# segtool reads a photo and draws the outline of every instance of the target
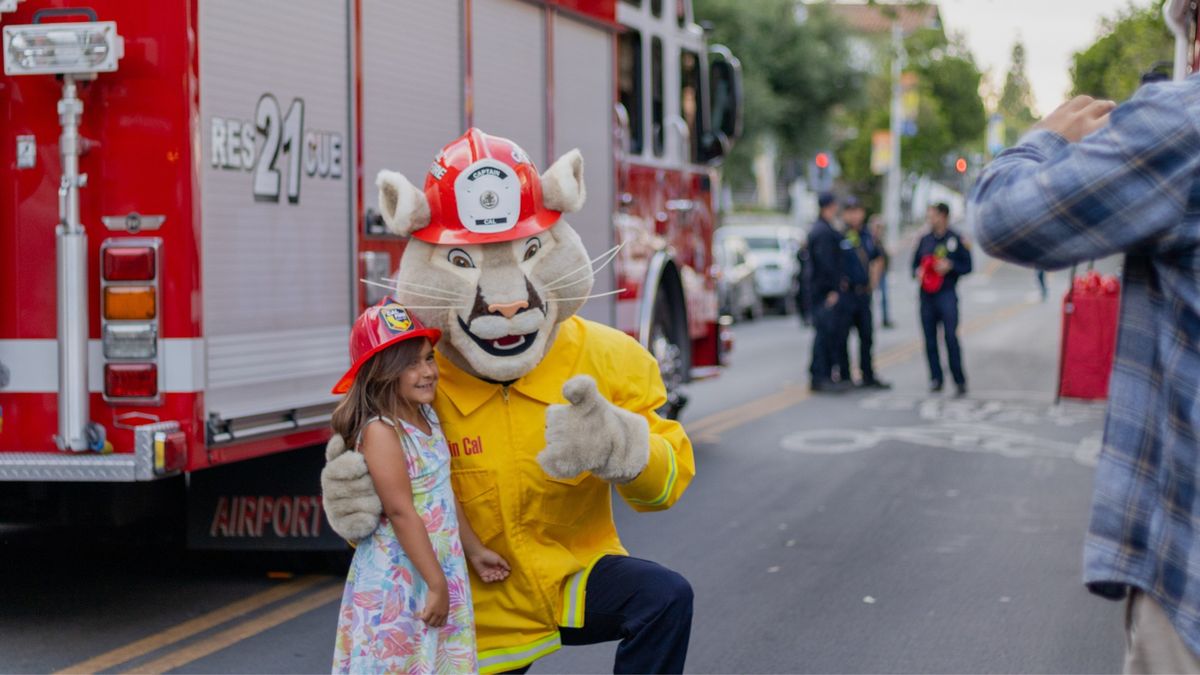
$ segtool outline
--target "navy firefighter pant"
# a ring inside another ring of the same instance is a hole
[[[563,645],[585,645],[619,640],[613,669],[613,673],[683,673],[689,642],[693,609],[693,593],[690,585],[681,575],[656,563],[632,557],[608,555],[598,561],[587,579],[584,624],[583,628],[560,628]],[[526,673],[528,667],[513,672]]]
[[[944,290],[935,294],[920,293],[920,312],[931,381],[942,384],[944,377],[940,359],[938,340],[938,326],[941,325],[946,347],[950,372],[956,384],[965,386],[966,380],[961,361],[961,353],[957,335],[958,321],[958,301],[956,293],[951,290]]]
[[[682,673],[689,644],[693,607],[693,593],[689,584],[681,575],[656,563],[626,556],[605,556],[594,567],[587,580],[584,627],[576,629],[564,628],[560,630],[564,645],[580,645],[619,640],[613,673]]]

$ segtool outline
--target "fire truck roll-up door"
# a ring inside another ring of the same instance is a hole
[[[207,0],[199,4],[200,101],[202,148],[201,185],[203,325],[207,358],[205,398],[212,442],[230,441],[281,425],[280,420],[320,420],[335,400],[329,389],[348,365],[347,339],[353,317],[350,207],[353,157],[349,135],[350,57],[348,4],[313,0]]]
[[[546,47],[545,10],[533,4],[514,0],[471,0],[471,46],[474,125],[487,133],[512,139],[520,145],[543,172],[548,165],[547,149],[545,141],[546,115]]]
[[[558,155],[577,147],[584,155],[587,200],[582,211],[566,216],[594,258],[614,246],[614,180],[613,131],[614,121],[613,34],[604,28],[582,22],[564,14],[555,14],[552,33],[553,47],[552,69],[554,154]],[[612,326],[616,325],[615,295],[590,299],[580,311],[581,316]],[[596,274],[593,294],[605,293],[615,289],[614,264],[610,263]]]
[[[363,69],[362,119],[364,208],[378,209],[374,179],[381,169],[401,172],[415,185],[423,187],[429,167],[440,147],[464,132],[463,95],[462,3],[421,0],[364,0],[362,7],[362,47]]]

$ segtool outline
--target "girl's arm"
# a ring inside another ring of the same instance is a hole
[[[395,429],[380,420],[366,426],[361,444],[361,451],[368,466],[371,479],[382,503],[384,513],[388,518],[403,549],[429,587],[429,598],[420,618],[433,627],[443,626],[448,612],[448,583],[435,553],[423,520],[416,510],[403,447]]]
[[[460,537],[463,546],[464,552],[467,556],[471,556],[485,548],[482,542],[476,534],[471,526],[465,510],[460,502],[456,498],[455,502],[457,508]]]
[[[486,582],[500,581],[507,577],[510,571],[509,565],[504,558],[485,546],[474,531],[460,502],[456,500],[460,537],[466,557],[481,579]]]

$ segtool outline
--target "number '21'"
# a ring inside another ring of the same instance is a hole
[[[282,121],[279,103],[273,95],[265,94],[259,99],[255,113],[255,123],[259,132],[265,134],[265,143],[255,170],[253,187],[256,200],[279,202],[281,178],[277,163],[281,152],[287,153],[287,195],[289,203],[298,203],[300,195],[302,136],[304,107],[303,99],[294,99]]]

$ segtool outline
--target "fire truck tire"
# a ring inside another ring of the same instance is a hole
[[[658,411],[661,416],[676,420],[687,401],[685,387],[688,377],[688,365],[690,361],[690,351],[688,343],[684,338],[687,334],[684,305],[677,293],[673,293],[670,285],[664,284],[656,294],[649,343],[650,350],[657,360],[667,393],[667,403]]]

